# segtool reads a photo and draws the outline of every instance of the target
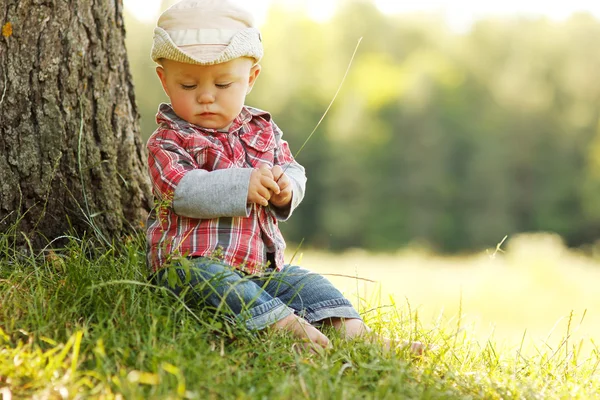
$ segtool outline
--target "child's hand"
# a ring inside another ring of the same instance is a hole
[[[278,184],[279,192],[274,194],[271,198],[270,201],[274,206],[279,207],[283,207],[287,206],[290,202],[292,198],[292,186],[290,180],[279,165],[275,165],[271,170],[274,181]]]
[[[273,194],[280,194],[280,189],[274,178],[273,174],[267,164],[261,164],[258,168],[253,170],[251,174],[247,200],[248,203],[255,203],[264,206],[268,206],[269,200],[272,198]]]

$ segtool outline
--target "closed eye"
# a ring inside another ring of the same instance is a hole
[[[181,88],[184,90],[192,90],[196,88],[198,86],[196,85],[187,85],[181,84]]]
[[[232,83],[223,83],[221,84],[215,84],[216,87],[222,89],[224,89],[230,87]]]

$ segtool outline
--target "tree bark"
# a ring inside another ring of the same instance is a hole
[[[139,119],[124,41],[125,32],[122,14],[122,0],[0,0],[0,23],[2,31],[0,38],[0,232],[11,232],[23,240],[27,239],[38,248],[65,234],[93,233],[109,242],[142,225],[151,204],[151,189],[146,170],[146,153],[139,133]]]

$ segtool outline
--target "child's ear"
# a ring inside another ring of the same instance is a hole
[[[261,70],[261,67],[258,63],[251,68],[248,83],[247,95],[251,92],[255,82],[259,75]]]
[[[169,94],[166,83],[166,73],[163,67],[159,65],[159,66],[156,67],[156,72],[160,80],[164,91],[167,96],[169,96]]]

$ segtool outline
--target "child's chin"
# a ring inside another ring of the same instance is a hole
[[[228,124],[221,122],[213,121],[209,121],[201,119],[199,120],[194,121],[194,124],[197,125],[202,128],[206,129],[210,129],[217,130],[224,129]]]

